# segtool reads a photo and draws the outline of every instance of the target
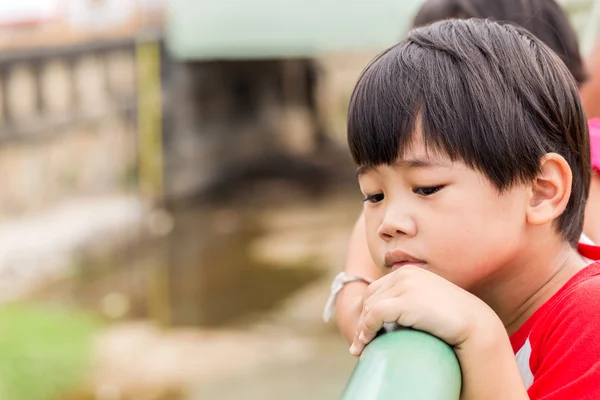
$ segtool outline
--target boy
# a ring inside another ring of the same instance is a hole
[[[364,213],[367,242],[372,257],[385,276],[369,286],[351,352],[357,356],[385,322],[427,331],[454,346],[463,372],[463,399],[600,399],[600,317],[597,312],[600,295],[600,263],[588,265],[577,251],[591,175],[588,131],[575,80],[557,56],[526,30],[482,20],[448,20],[409,32],[408,38],[376,58],[360,76],[349,105],[348,140],[365,200]]]
[[[450,18],[488,18],[524,27],[554,51],[563,61],[575,79],[580,89],[587,81],[587,76],[580,53],[576,35],[563,9],[553,0],[428,0],[422,6],[412,22],[416,26],[422,26],[440,20]],[[381,274],[371,259],[366,242],[363,216],[361,215],[353,231],[344,267],[344,272],[336,277],[336,282],[344,279],[351,284],[334,287],[326,316],[331,314],[335,301],[338,329],[350,342],[353,338],[367,285],[370,281],[379,278]],[[583,247],[595,242],[600,244],[600,119],[589,120],[592,160],[594,171],[584,221],[584,233],[579,240]]]

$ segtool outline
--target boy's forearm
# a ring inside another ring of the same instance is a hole
[[[368,285],[363,282],[352,282],[345,286],[338,295],[335,307],[337,326],[340,332],[348,342],[350,344],[354,339],[358,322],[361,314],[364,298]]]
[[[373,261],[367,245],[364,218],[362,212],[355,225],[350,238],[345,263],[343,269],[347,274],[371,279],[375,280],[381,277],[381,273]],[[335,306],[335,310],[337,318],[337,325],[341,334],[351,343],[354,338],[355,332],[362,308],[365,293],[368,286],[363,282],[353,282],[345,286],[338,295]]]
[[[502,324],[498,321],[490,322],[468,338],[462,345],[455,349],[460,362],[463,376],[463,388],[461,400],[529,400],[528,394],[522,380],[510,342]]]

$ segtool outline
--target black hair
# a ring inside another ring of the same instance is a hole
[[[540,160],[547,153],[554,152],[564,156],[573,172],[572,193],[565,211],[557,220],[558,230],[575,247],[582,231],[584,210],[589,191],[591,170],[588,128],[575,81],[565,66],[551,50],[526,30],[512,25],[501,25],[488,20],[469,19],[465,20],[448,20],[412,30],[406,39],[375,58],[362,73],[351,96],[348,119],[348,143],[355,163],[360,166],[391,164],[401,158],[416,134],[421,135],[426,148],[446,154],[453,161],[460,161],[483,174],[501,192],[516,184],[530,182],[540,173]]]
[[[586,81],[587,75],[580,52],[576,33],[571,24],[567,15],[562,7],[554,0],[427,0],[421,7],[413,21],[413,26],[417,27],[441,20],[452,18],[471,18],[492,19],[500,23],[511,23],[525,28],[544,43],[558,55],[565,64],[580,86]]]

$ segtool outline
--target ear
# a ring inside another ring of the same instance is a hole
[[[527,212],[527,220],[530,224],[537,225],[541,225],[551,222],[560,216],[564,211],[570,198],[572,183],[572,172],[570,167],[566,160],[558,154],[554,153],[548,153],[540,160],[540,173],[532,182],[531,192]]]

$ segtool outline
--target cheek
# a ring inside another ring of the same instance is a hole
[[[452,235],[461,236],[481,235],[488,236],[508,236],[513,234],[524,227],[526,206],[526,194],[516,190],[506,194],[500,195],[491,187],[480,188],[476,190],[464,190],[455,192],[434,211],[440,225],[453,229]]]
[[[456,258],[457,254],[462,258],[471,255],[479,257],[479,252],[488,252],[508,241],[512,241],[515,237],[519,237],[525,226],[525,208],[521,205],[525,203],[521,196],[497,195],[495,191],[487,190],[478,192],[474,191],[453,194],[453,198],[449,198],[432,212],[428,218],[430,222],[427,236],[431,239],[441,256]]]

